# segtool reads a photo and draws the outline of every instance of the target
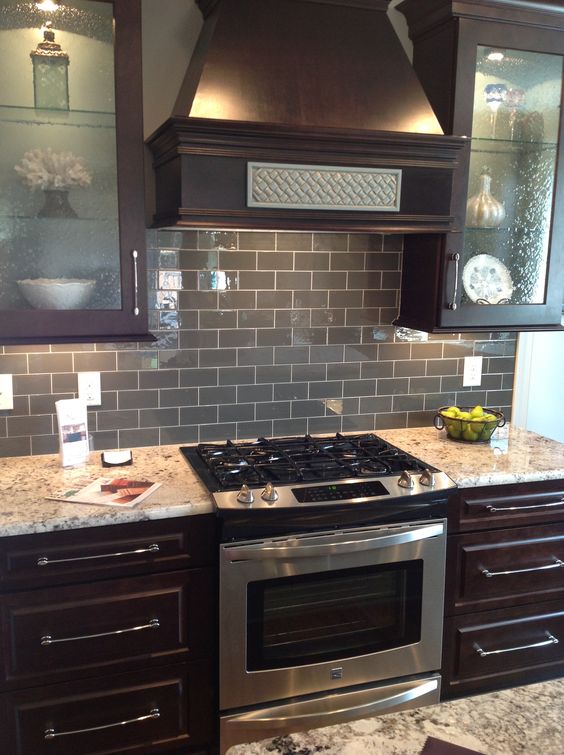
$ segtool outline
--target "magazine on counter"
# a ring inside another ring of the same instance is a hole
[[[126,477],[101,477],[83,487],[79,485],[62,490],[46,497],[52,500],[61,500],[69,502],[104,505],[122,507],[133,507],[145,499],[160,487],[161,483],[157,483],[145,480],[139,480]]]

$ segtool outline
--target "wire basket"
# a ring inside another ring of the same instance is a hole
[[[449,407],[442,407],[438,409],[434,419],[434,425],[439,430],[446,429],[447,435],[450,439],[463,442],[480,443],[489,442],[494,431],[499,427],[505,426],[505,416],[500,412],[486,408],[483,409],[484,415],[491,415],[488,419],[477,417],[470,418],[453,417],[444,413],[448,411]],[[459,407],[460,413],[470,413],[472,407]],[[491,419],[492,415],[496,419]]]

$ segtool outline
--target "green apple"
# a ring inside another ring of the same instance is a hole
[[[470,412],[471,416],[474,418],[482,417],[484,416],[484,412],[483,408],[479,405],[476,405]]]
[[[477,432],[473,432],[471,428],[472,427],[467,427],[467,428],[463,430],[462,435],[463,439],[469,441],[475,441],[479,438],[479,433]]]

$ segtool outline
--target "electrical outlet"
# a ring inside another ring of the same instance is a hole
[[[0,410],[13,410],[13,389],[12,374],[0,374]]]
[[[86,406],[97,406],[101,404],[101,381],[99,372],[80,372],[78,375],[78,392],[79,398],[86,402]]]
[[[477,357],[465,357],[464,360],[463,386],[479,386],[481,383],[483,358],[479,356]]]

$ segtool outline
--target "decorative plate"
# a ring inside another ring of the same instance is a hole
[[[483,304],[509,304],[513,289],[513,282],[508,269],[499,259],[487,254],[480,254],[470,258],[463,269],[462,280],[465,291],[472,302]]]

